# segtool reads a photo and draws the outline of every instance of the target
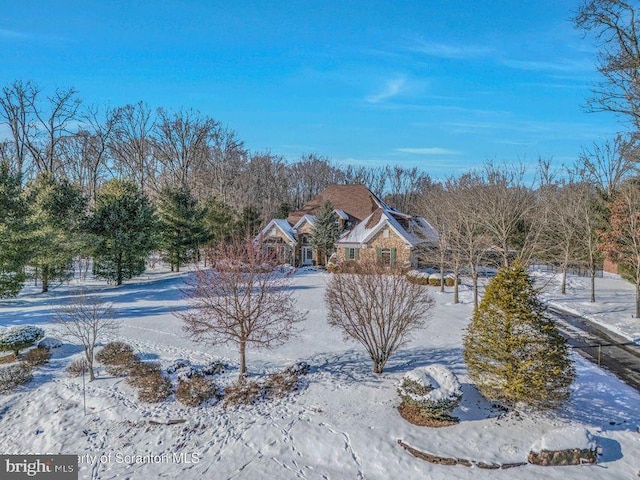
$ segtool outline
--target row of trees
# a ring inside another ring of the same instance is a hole
[[[619,138],[585,150],[576,164],[555,172],[548,162],[540,160],[535,181],[527,185],[523,166],[486,164],[483,168],[434,184],[421,199],[420,211],[439,232],[439,243],[423,253],[423,261],[453,272],[456,279],[461,272],[467,272],[472,279],[476,308],[478,304],[478,280],[483,266],[509,265],[516,258],[526,263],[533,260],[556,265],[562,273],[562,294],[566,289],[566,275],[569,267],[579,265],[591,274],[591,300],[595,302],[595,275],[606,257],[619,262],[624,266],[636,264],[637,253],[622,245],[632,245],[637,236],[629,222],[633,208],[640,208],[626,200],[627,210],[622,212],[619,205],[623,198],[629,199],[638,188],[635,178],[638,152],[635,138]],[[454,302],[458,301],[458,283],[454,287]],[[634,274],[630,277],[635,281],[640,279]]]
[[[417,170],[398,167],[361,168],[335,166],[327,158],[314,154],[303,154],[298,161],[291,162],[268,152],[249,152],[235,132],[225,127],[218,120],[189,109],[170,111],[163,108],[154,109],[142,102],[115,108],[84,106],[77,91],[72,88],[58,88],[50,95],[33,82],[16,81],[2,88],[0,96],[0,124],[4,124],[10,133],[9,138],[0,142],[0,159],[6,161],[22,184],[42,173],[77,184],[90,204],[94,202],[99,189],[108,179],[119,178],[134,183],[142,193],[153,199],[168,187],[186,190],[199,202],[215,199],[241,212],[242,208],[259,206],[265,219],[284,216],[291,209],[297,209],[332,183],[364,183],[379,195],[387,191],[401,209],[408,208],[423,185],[429,185],[429,178]]]

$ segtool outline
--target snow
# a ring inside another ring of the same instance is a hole
[[[405,390],[401,385],[399,388],[400,394],[408,396],[414,400],[419,401],[439,402],[445,400],[454,400],[462,395],[461,387],[457,378],[453,372],[443,365],[434,364],[414,369],[406,373],[403,378],[409,380],[413,381],[424,387],[429,387],[433,389],[426,394],[421,396]]]
[[[50,337],[46,337],[44,338],[38,342],[37,346],[49,349],[49,350],[61,347],[64,343],[62,341],[56,338]]]
[[[542,297],[547,304],[574,314],[580,315],[601,326],[631,341],[640,338],[640,319],[635,317],[635,287],[630,283],[622,279],[619,275],[605,274],[603,278],[596,278],[596,302],[590,302],[590,278],[568,275],[567,280],[566,295],[560,294],[561,275],[538,272],[533,272],[539,286],[543,287],[541,293]]]
[[[584,427],[578,426],[571,426],[550,431],[544,435],[531,446],[531,452],[538,453],[543,450],[552,451],[568,450],[572,449],[591,450],[596,450],[596,443],[590,431]]]
[[[319,269],[298,269],[292,276],[292,288],[300,309],[308,313],[297,339],[277,349],[263,351],[247,350],[249,373],[254,379],[303,361],[311,365],[302,389],[293,395],[267,403],[228,409],[219,404],[185,408],[172,397],[160,404],[139,404],[134,390],[121,378],[108,377],[100,366],[98,380],[86,384],[87,416],[82,415],[82,379],[68,377],[63,370],[70,361],[82,357],[81,347],[67,343],[53,351],[50,365],[35,370],[34,381],[11,394],[0,396],[0,450],[6,454],[31,452],[82,454],[80,478],[145,480],[157,478],[284,479],[350,479],[385,480],[390,478],[446,480],[519,479],[576,480],[591,476],[606,480],[634,477],[639,467],[640,439],[636,430],[640,422],[640,393],[574,354],[577,376],[569,402],[556,412],[542,415],[505,415],[481,397],[470,381],[462,357],[462,336],[471,316],[472,292],[464,285],[461,290],[461,304],[453,305],[451,289],[430,288],[437,303],[426,329],[417,332],[391,359],[381,375],[372,374],[373,363],[357,344],[344,341],[340,333],[327,326],[323,295],[328,275]],[[113,304],[121,327],[117,336],[108,340],[128,341],[145,360],[158,361],[165,368],[178,359],[188,360],[193,365],[206,365],[222,359],[230,368],[211,377],[222,388],[235,380],[238,372],[238,353],[233,347],[197,345],[186,338],[173,312],[189,308],[181,293],[190,272],[149,271],[144,277],[117,288],[92,279],[86,282],[87,290]],[[604,468],[586,467],[522,467],[504,472],[434,465],[412,457],[397,444],[398,438],[418,449],[434,454],[495,463],[525,461],[531,445],[549,432],[567,427],[587,428],[605,451],[600,459]],[[453,415],[461,419],[458,425],[436,429],[411,425],[399,416],[397,384],[408,371],[435,364],[444,365],[458,377],[463,396]],[[41,294],[30,287],[18,298],[1,302],[0,325],[38,325],[50,336],[55,334],[51,319],[55,306],[66,301],[77,287],[76,283]],[[153,419],[166,423],[160,425],[148,423]],[[143,461],[152,457],[164,462]]]

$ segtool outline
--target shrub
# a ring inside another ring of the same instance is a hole
[[[162,371],[159,363],[153,362],[137,362],[129,371],[129,376],[126,381],[131,385],[135,387],[139,387],[144,384],[145,380],[143,379],[148,376],[161,375]]]
[[[449,274],[444,277],[445,286],[449,287],[453,287],[455,283],[455,276],[451,274]]]
[[[428,279],[430,287],[431,286],[440,286],[442,282],[442,278],[439,273],[434,273],[430,275],[429,274],[429,279]]]
[[[66,371],[69,376],[76,377],[81,376],[86,369],[86,362],[83,358],[74,360],[67,366]]]
[[[204,375],[213,375],[225,373],[229,369],[229,365],[222,361],[213,361],[205,366],[201,370]]]
[[[51,355],[49,349],[42,347],[37,347],[28,351],[25,357],[26,362],[33,367],[43,365],[49,362]]]
[[[133,353],[133,348],[129,345],[123,342],[108,342],[104,348],[97,353],[95,357],[97,361],[103,363],[108,374],[116,376],[126,375],[140,363],[139,357]]]
[[[308,374],[310,370],[310,364],[301,361],[294,364],[294,365],[287,367],[284,371],[285,374],[299,376]]]
[[[64,343],[60,340],[55,338],[50,337],[46,337],[44,338],[38,342],[37,346],[39,347],[43,347],[49,349],[49,350],[61,347]]]
[[[38,327],[25,325],[27,326],[19,326],[10,328],[0,336],[0,351],[13,351],[17,357],[21,349],[26,348],[32,345],[37,341],[44,337],[44,330]]]
[[[429,366],[415,369],[405,374],[398,388],[398,393],[402,400],[401,409],[413,410],[420,416],[428,420],[451,422],[458,421],[450,414],[458,404],[462,395],[461,388],[456,376],[448,369],[441,365],[431,365]]]
[[[217,388],[214,382],[202,376],[194,376],[188,379],[179,379],[176,391],[176,397],[178,401],[186,405],[195,407],[216,396]]]
[[[232,406],[241,404],[246,405],[255,403],[262,395],[262,390],[257,382],[244,381],[242,382],[238,382],[230,386],[225,389],[224,404],[226,406]]]
[[[30,365],[25,362],[20,362],[18,363],[3,367],[0,368],[0,394],[7,393],[19,386],[28,383],[32,378],[32,369]]]
[[[429,275],[425,272],[415,270],[411,270],[406,273],[406,277],[407,281],[414,284],[425,285],[429,285]]]
[[[143,402],[154,403],[161,402],[171,395],[172,391],[172,386],[169,378],[161,373],[157,372],[152,374],[139,377],[137,382],[138,392],[138,399]]]
[[[298,378],[296,375],[284,373],[276,373],[270,375],[263,381],[261,385],[263,393],[266,398],[282,398],[298,388]]]

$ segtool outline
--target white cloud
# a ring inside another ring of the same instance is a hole
[[[405,77],[397,77],[397,78],[389,80],[385,83],[385,85],[380,92],[370,95],[366,97],[366,101],[370,103],[378,103],[387,100],[396,96],[400,94],[405,90],[407,82]]]
[[[559,61],[511,60],[506,60],[502,63],[507,66],[516,69],[531,71],[564,72],[562,73],[591,72],[595,70],[595,67],[592,61],[585,60],[563,59]]]
[[[453,59],[458,59],[484,57],[494,52],[494,49],[489,47],[476,45],[471,45],[449,44],[425,41],[421,40],[409,48],[409,50],[429,56]]]
[[[405,148],[399,148],[395,149],[395,151],[403,153],[415,154],[420,155],[459,155],[460,152],[453,150],[437,147],[433,147],[413,148],[407,147]]]

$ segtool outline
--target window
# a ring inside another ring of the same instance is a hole
[[[396,248],[383,248],[377,247],[377,255],[378,261],[381,265],[394,267],[396,263]]]
[[[359,256],[359,249],[357,248],[345,248],[345,260],[357,260]]]

